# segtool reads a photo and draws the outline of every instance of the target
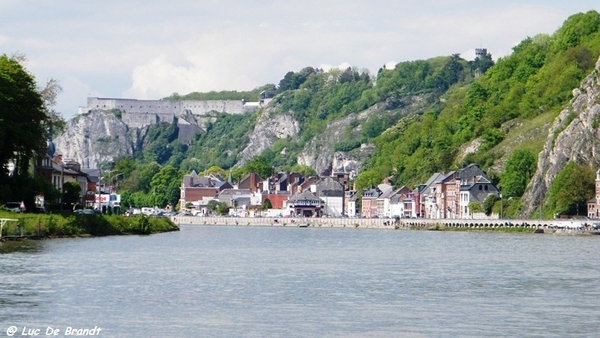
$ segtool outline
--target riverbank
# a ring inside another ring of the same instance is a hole
[[[1,213],[0,218],[9,218],[18,220],[4,224],[0,238],[6,239],[22,239],[26,238],[35,239],[66,237],[81,237],[138,234],[149,234],[173,231],[178,231],[179,227],[171,219],[160,217],[125,217],[118,215],[72,215],[50,214],[11,214]]]
[[[292,218],[254,217],[207,217],[187,216],[185,217],[171,217],[174,223],[180,225],[227,225],[250,226],[265,226],[288,227],[323,227],[346,228],[373,229],[395,230],[394,219],[357,219],[351,218]]]
[[[397,220],[384,218],[365,219],[361,218],[299,218],[239,217],[208,217],[187,216],[183,217],[171,217],[174,223],[180,225],[219,225],[252,226],[299,227],[318,227],[367,229],[398,230],[461,231],[519,232],[525,233],[585,234],[598,235],[600,232],[594,230],[580,229],[569,229],[571,221],[522,220],[482,220],[470,219],[466,220],[402,219]]]

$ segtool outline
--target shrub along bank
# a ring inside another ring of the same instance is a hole
[[[178,231],[179,227],[168,218],[139,216],[133,217],[127,217],[116,215],[71,215],[49,214],[25,214],[1,213],[0,218],[5,218],[18,219],[18,222],[8,222],[3,229],[2,236],[37,236],[50,238],[55,237],[84,236],[99,236],[133,234],[148,234],[173,231]]]

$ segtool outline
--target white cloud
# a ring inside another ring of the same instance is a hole
[[[393,63],[427,58],[458,53],[467,60],[474,56],[473,48],[484,47],[496,58],[509,54],[514,43],[539,33],[552,33],[572,14],[600,8],[598,1],[586,0],[570,2],[560,0],[496,2],[469,0],[446,1],[436,0],[407,1],[379,0],[370,1],[308,0],[301,2],[264,2],[259,5],[253,2],[230,0],[152,2],[107,0],[105,5],[117,8],[113,11],[99,11],[96,4],[72,0],[33,3],[4,0],[0,17],[3,27],[0,37],[0,46],[5,54],[24,53],[30,61],[26,67],[40,79],[57,78],[65,90],[58,99],[61,110],[68,118],[89,95],[157,99],[178,91],[182,95],[194,91],[249,90],[267,83],[277,83],[289,71],[297,71],[307,66],[328,68],[347,67],[368,68],[374,75],[384,64],[389,68]]]

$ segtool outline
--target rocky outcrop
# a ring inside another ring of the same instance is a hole
[[[299,132],[299,124],[291,115],[285,114],[275,114],[277,107],[269,105],[262,112],[259,117],[254,129],[249,136],[249,142],[245,149],[240,153],[238,162],[235,166],[242,166],[254,156],[258,155],[264,151],[271,148],[278,139],[295,138]]]
[[[580,164],[588,164],[598,168],[600,163],[600,60],[597,61],[594,71],[582,81],[581,87],[573,90],[573,98],[569,104],[558,116],[550,128],[543,151],[539,155],[537,170],[527,188],[522,200],[523,207],[522,216],[531,216],[545,199],[546,193],[551,186],[555,177],[570,160]]]
[[[371,114],[375,114],[382,109],[377,105],[357,114],[353,114],[342,119],[329,123],[326,127],[326,132],[318,135],[305,145],[304,149],[298,156],[297,160],[298,164],[305,165],[312,168],[320,175],[328,175],[332,172],[347,172],[357,174],[360,168],[361,161],[373,153],[375,147],[364,144],[358,151],[342,152],[335,150],[335,144],[345,139],[352,138],[361,139],[360,125],[355,122],[364,122]],[[351,125],[358,125],[352,129]]]
[[[375,145],[363,143],[360,148],[347,152],[335,152],[335,144],[343,140],[354,139],[361,140],[361,125],[373,115],[381,119],[386,118],[392,126],[399,119],[413,115],[429,106],[436,97],[431,94],[423,94],[421,95],[409,96],[377,104],[357,114],[352,114],[344,118],[328,124],[325,132],[318,135],[306,145],[298,157],[297,162],[313,168],[319,174],[328,175],[332,172],[347,172],[357,174],[359,173],[361,163],[375,151]]]
[[[128,124],[132,120],[120,118],[117,110],[93,109],[86,113],[78,115],[69,121],[63,134],[53,141],[56,147],[57,153],[66,158],[72,159],[80,163],[82,168],[99,168],[102,163],[113,161],[117,158],[124,156],[130,156],[142,147],[141,141],[151,127],[159,122],[172,123],[177,123],[178,129],[178,140],[184,144],[189,144],[197,133],[205,132],[196,116],[187,111],[182,112],[178,117],[172,116],[170,120],[161,120],[150,114],[146,115],[151,118],[141,127],[139,118],[135,124]],[[205,122],[216,119],[216,117],[205,117]]]
[[[73,159],[81,164],[81,168],[98,168],[101,163],[111,161],[118,157],[125,156],[129,156],[133,154],[135,145],[140,138],[142,134],[146,129],[131,129],[123,122],[111,111],[96,110],[92,110],[88,113],[79,115],[67,122],[67,125],[63,134],[53,141],[56,147],[56,152],[66,158]]]

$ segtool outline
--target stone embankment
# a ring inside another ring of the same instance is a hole
[[[179,225],[228,225],[251,226],[277,226],[300,227],[323,227],[354,228],[394,229],[396,224],[393,219],[378,218],[374,219],[344,218],[282,218],[260,217],[204,217],[188,216],[184,217],[176,216],[171,218],[173,222]]]
[[[559,231],[577,232],[595,234],[600,234],[597,230],[592,229],[590,224],[583,221],[561,220],[539,220],[529,219],[517,220],[471,219],[406,219],[372,218],[368,219],[360,218],[280,218],[258,217],[215,217],[178,216],[170,218],[178,225],[222,225],[245,226],[276,226],[299,227],[321,227],[344,228],[375,229],[412,229],[419,228],[440,230],[444,228],[483,229],[514,228],[529,229],[533,232],[542,233],[551,233]]]

